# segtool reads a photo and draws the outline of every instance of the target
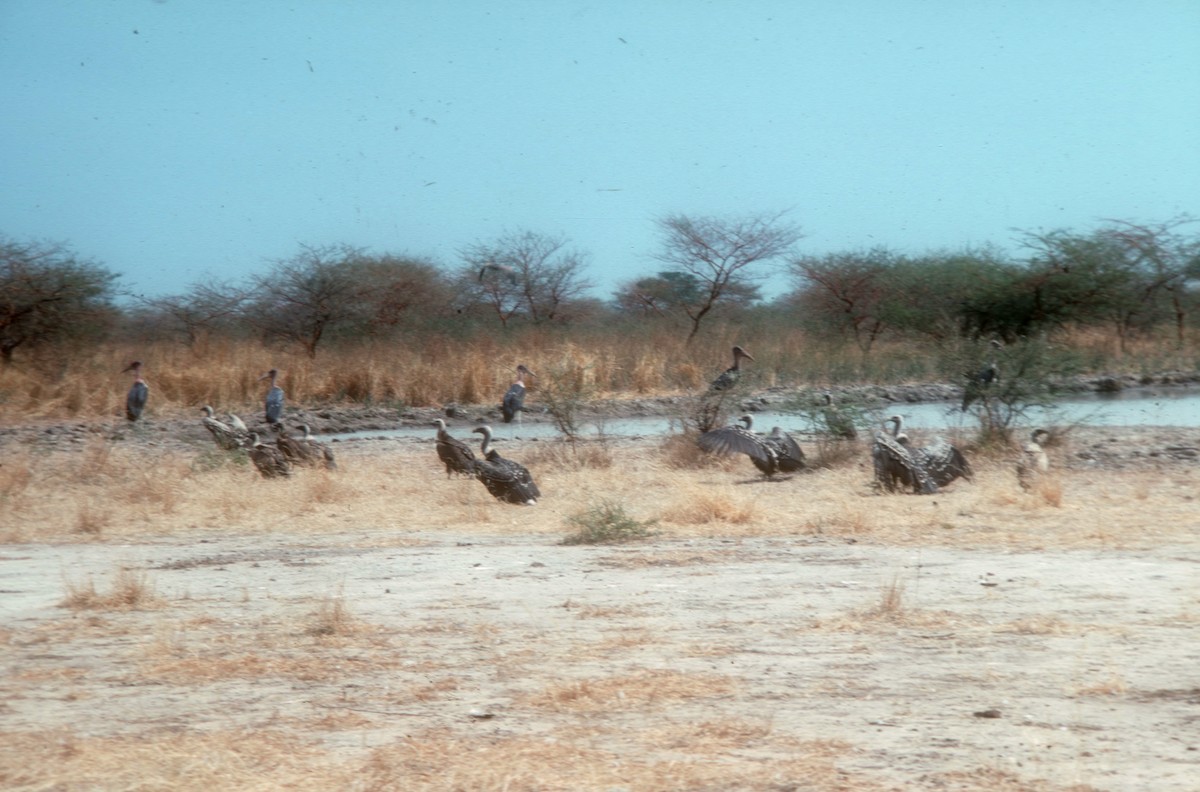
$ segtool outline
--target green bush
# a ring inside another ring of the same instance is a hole
[[[567,524],[577,529],[562,540],[563,545],[594,544],[617,544],[644,538],[651,535],[650,527],[657,521],[638,521],[629,516],[619,503],[606,500],[584,511],[567,517]]]

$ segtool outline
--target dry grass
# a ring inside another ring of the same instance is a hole
[[[400,443],[393,448],[342,446],[340,471],[304,470],[288,480],[266,481],[245,465],[204,466],[194,464],[208,449],[192,452],[95,439],[82,452],[14,453],[0,468],[0,539],[7,541],[113,541],[152,536],[197,535],[228,530],[325,534],[367,526],[388,526],[392,543],[412,542],[412,533],[452,527],[455,531],[562,535],[563,519],[584,504],[610,501],[617,492],[625,512],[656,523],[655,530],[664,537],[719,534],[731,536],[804,535],[895,543],[1026,548],[1127,547],[1161,543],[1173,534],[1185,535],[1194,521],[1193,478],[1187,470],[1111,473],[1059,470],[1049,480],[1055,488],[1041,493],[1022,493],[1007,461],[979,460],[976,483],[958,482],[933,498],[873,493],[864,447],[853,464],[774,481],[764,481],[744,459],[733,459],[733,467],[676,468],[671,447],[609,445],[607,466],[559,465],[539,450],[554,444],[519,442],[505,452],[529,466],[545,495],[536,508],[518,509],[495,501],[477,481],[445,478],[430,447]]]
[[[146,573],[121,566],[114,574],[110,588],[104,592],[97,591],[94,581],[90,577],[83,583],[67,581],[66,585],[67,593],[60,606],[74,610],[122,610],[155,608],[164,606],[164,602],[156,593]]]
[[[311,624],[304,630],[308,635],[319,636],[346,636],[356,634],[361,628],[351,613],[340,590],[337,595],[332,595],[325,598],[311,617]]]
[[[750,494],[738,494],[729,486],[712,487],[682,484],[677,489],[676,500],[665,508],[660,516],[663,521],[683,526],[706,525],[717,523],[736,525],[748,525],[755,521],[757,514],[756,502]]]
[[[430,335],[413,344],[359,342],[323,346],[313,360],[298,349],[264,347],[256,342],[206,341],[191,349],[166,341],[133,346],[106,345],[84,350],[45,348],[35,360],[22,357],[0,370],[0,401],[9,413],[27,419],[120,416],[130,377],[119,372],[133,359],[143,360],[151,394],[148,417],[189,412],[209,403],[220,411],[254,414],[260,408],[265,386],[256,377],[271,367],[282,371],[281,384],[292,403],[426,406],[491,403],[508,385],[518,361],[538,372],[559,371],[571,389],[601,397],[695,393],[727,365],[730,346],[740,344],[751,350],[756,360],[747,370],[747,379],[756,387],[791,386],[816,387],[865,383],[886,384],[942,380],[937,354],[911,343],[882,339],[866,361],[856,349],[775,326],[713,325],[692,343],[684,345],[683,333],[664,327],[605,327],[604,334],[579,332],[576,337],[535,327],[496,335],[490,328],[469,339]],[[1099,372],[1195,370],[1194,344],[1181,350],[1151,339],[1136,341],[1127,353],[1115,348],[1105,333],[1063,333],[1059,342],[1081,351]],[[536,403],[539,382],[531,382],[531,401]],[[832,465],[843,451],[829,448]]]
[[[936,742],[924,742],[924,788],[1068,790],[1069,786],[1037,780],[1039,764],[1009,773],[962,769],[987,762],[959,715],[917,735],[928,713],[903,722],[915,698],[958,685],[958,711],[1007,692],[1035,648],[1068,646],[1081,636],[1116,636],[1121,626],[1077,614],[1060,616],[1049,598],[1044,612],[971,613],[1010,593],[962,582],[956,605],[936,603],[911,573],[844,567],[863,587],[827,588],[810,598],[792,591],[814,573],[806,550],[820,547],[852,561],[867,545],[1005,550],[1153,548],[1193,539],[1194,475],[1190,472],[1060,472],[1069,495],[1059,506],[1021,493],[1007,463],[982,461],[975,484],[960,483],[933,498],[872,494],[866,466],[854,464],[766,483],[748,469],[674,467],[659,446],[613,446],[611,467],[558,467],[515,444],[511,456],[529,462],[548,497],[531,510],[496,503],[476,481],[446,479],[429,445],[398,444],[381,452],[344,453],[340,472],[303,471],[290,481],[268,482],[239,467],[196,468],[182,450],[90,446],[82,453],[12,455],[0,470],[7,532],[33,542],[85,544],[89,552],[137,539],[235,534],[238,542],[347,547],[421,547],[432,535],[521,537],[535,548],[514,575],[578,581],[549,603],[531,597],[502,608],[489,590],[505,583],[498,571],[482,572],[433,602],[385,599],[390,577],[357,580],[363,594],[347,595],[341,574],[303,567],[301,588],[237,591],[238,570],[211,578],[231,588],[196,590],[165,603],[146,577],[122,566],[105,584],[69,583],[65,614],[36,628],[17,623],[0,632],[0,645],[20,658],[0,681],[6,715],[36,711],[48,723],[73,723],[78,707],[95,708],[98,718],[50,732],[21,721],[0,730],[0,787],[7,789],[472,789],[545,790],[804,789],[858,792],[897,788],[890,763],[913,743],[870,743],[876,717],[928,741],[936,732],[963,742],[942,754]],[[654,545],[625,548],[558,547],[564,517],[617,491],[631,512],[660,520]],[[1115,670],[1075,667],[1044,682],[1075,707],[1119,705],[1140,678],[1113,649]],[[710,599],[709,584],[780,550],[796,564],[760,592],[735,590]],[[1187,631],[1196,613],[1177,607],[1167,617],[1139,620],[1135,630]],[[386,575],[440,575],[468,557],[466,548],[436,570],[389,560]],[[171,487],[149,492],[133,473],[145,461],[175,478]],[[949,673],[931,659],[970,659],[977,650],[980,667]],[[700,626],[684,630],[662,620],[691,615]],[[84,512],[101,527],[80,534]],[[623,584],[590,578],[621,571]],[[922,661],[900,653],[921,643]],[[803,720],[823,706],[830,720]],[[493,718],[470,715],[491,702]],[[649,589],[670,592],[650,606]],[[949,564],[930,574],[962,575]],[[1076,755],[1072,773],[1090,765]]]
[[[256,377],[271,367],[281,371],[280,384],[293,402],[311,404],[342,403],[427,406],[450,403],[477,404],[490,402],[508,386],[518,361],[537,371],[569,371],[573,385],[601,397],[616,394],[649,395],[695,391],[726,366],[730,347],[738,342],[753,350],[756,361],[750,377],[763,386],[791,383],[817,384],[844,381],[849,377],[883,382],[937,377],[924,356],[902,344],[888,350],[881,344],[875,367],[867,372],[858,356],[829,348],[794,331],[749,333],[743,327],[712,327],[710,333],[685,347],[682,334],[637,329],[579,341],[534,329],[501,338],[488,332],[466,342],[459,338],[425,337],[420,344],[359,344],[323,347],[314,360],[296,349],[269,349],[254,343],[215,341],[190,349],[166,341],[136,346],[103,346],[88,351],[46,350],[41,357],[56,361],[52,367],[22,360],[0,371],[0,399],[7,409],[26,418],[119,417],[130,378],[119,372],[134,358],[144,361],[144,375],[152,391],[148,416],[195,409],[204,404],[244,414],[258,410],[265,387]],[[521,349],[519,361],[510,349]],[[536,379],[530,389],[536,401]]]
[[[728,677],[709,674],[688,674],[664,670],[647,670],[627,676],[592,679],[553,686],[531,697],[529,701],[530,706],[560,712],[609,712],[625,710],[635,710],[658,705],[666,701],[730,695],[737,689],[734,680]]]
[[[1034,482],[1029,491],[1032,497],[1054,508],[1061,508],[1063,504],[1064,489],[1061,475],[1055,474],[1051,475],[1044,475]]]
[[[1124,696],[1128,691],[1128,685],[1120,674],[1113,672],[1103,679],[1081,686],[1074,690],[1073,694],[1078,697],[1093,697]]]
[[[206,790],[219,789],[256,790],[350,788],[352,775],[349,768],[328,765],[323,753],[307,740],[288,733],[259,729],[244,731],[146,736],[86,736],[67,731],[45,733],[33,732],[0,734],[0,784],[7,790],[78,789]]]
[[[882,588],[879,604],[865,611],[864,615],[869,617],[890,620],[896,620],[902,617],[904,609],[903,599],[904,595],[904,586],[898,577],[893,577],[892,581]]]
[[[680,740],[679,733],[630,733],[626,746],[601,747],[568,733],[553,741],[501,736],[487,741],[467,740],[450,733],[433,732],[415,736],[396,748],[376,751],[365,769],[366,789],[461,790],[498,791],[635,789],[644,792],[663,792],[667,790],[782,789],[791,787],[788,779],[803,779],[804,789],[873,791],[886,788],[838,771],[836,761],[846,752],[835,743],[813,742],[795,744],[789,755],[737,766],[689,752],[685,758],[661,761],[642,759],[645,750],[666,740]],[[746,731],[731,723],[728,734],[722,737],[719,727],[699,723],[695,728],[720,752],[731,752],[748,741]]]
[[[610,443],[602,439],[571,442],[563,440],[540,444],[531,450],[523,459],[523,465],[540,467],[582,470],[604,470],[612,467],[614,460],[614,449]]]
[[[1006,632],[1021,635],[1065,635],[1083,631],[1082,627],[1065,621],[1059,617],[1051,615],[1039,615],[1025,618],[997,627],[997,632]]]

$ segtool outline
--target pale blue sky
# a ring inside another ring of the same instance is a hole
[[[1200,3],[1193,0],[1033,0],[625,1],[375,2],[237,0],[0,0],[0,233],[21,240],[54,239],[122,274],[124,287],[149,295],[178,292],[206,277],[238,279],[309,245],[343,243],[458,265],[458,249],[516,230],[562,235],[589,258],[589,275],[605,297],[616,283],[657,270],[655,218],[670,213],[718,215],[781,211],[804,230],[802,254],[882,246],[908,252],[1012,241],[1015,229],[1092,228],[1102,217],[1152,222],[1200,212]]]

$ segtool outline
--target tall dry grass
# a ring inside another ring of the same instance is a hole
[[[0,403],[6,419],[120,416],[131,375],[119,373],[134,359],[142,360],[151,392],[149,415],[186,411],[211,403],[218,411],[250,412],[259,408],[266,386],[257,377],[271,367],[281,370],[281,384],[292,403],[427,406],[451,403],[475,404],[491,402],[507,387],[519,362],[538,372],[568,372],[587,393],[600,397],[652,395],[695,392],[730,364],[730,347],[741,343],[756,356],[744,375],[756,387],[935,381],[942,380],[937,349],[907,342],[880,342],[866,359],[854,345],[822,341],[793,328],[715,325],[689,345],[683,344],[683,333],[664,328],[614,329],[604,335],[594,332],[572,335],[537,328],[480,334],[468,340],[437,335],[407,342],[330,343],[311,359],[296,348],[269,348],[252,341],[211,340],[192,348],[166,341],[75,349],[47,348],[0,369]],[[1088,366],[1098,371],[1196,370],[1198,357],[1194,346],[1179,350],[1162,342],[1140,341],[1127,353],[1115,348],[1098,332],[1078,332],[1064,336],[1065,343],[1081,350]]]

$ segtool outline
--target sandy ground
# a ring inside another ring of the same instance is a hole
[[[903,543],[835,535],[785,520],[756,536],[724,536],[718,524],[699,537],[668,531],[622,546],[566,546],[555,535],[520,531],[526,508],[487,503],[504,530],[458,530],[398,504],[386,524],[303,535],[240,528],[108,542],[9,544],[0,549],[0,755],[0,786],[9,789],[172,789],[205,777],[197,762],[227,767],[262,734],[288,741],[289,762],[260,763],[214,784],[221,788],[502,789],[1197,790],[1200,780],[1200,531],[1174,530],[1161,542],[1100,541],[1079,548],[946,545],[936,534]],[[64,607],[72,592],[113,590],[122,567],[150,597],[135,607]],[[188,751],[191,763],[168,758],[179,740],[215,735],[230,741]],[[1037,512],[1039,530],[1055,531],[1057,512]],[[150,746],[160,757],[131,759],[135,745]],[[925,498],[876,498],[925,509]],[[1194,462],[1185,461],[1182,482],[1195,484]],[[1098,506],[1095,521],[1113,520]]]

